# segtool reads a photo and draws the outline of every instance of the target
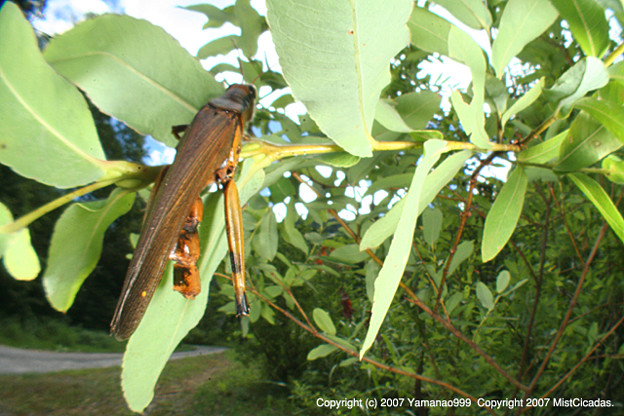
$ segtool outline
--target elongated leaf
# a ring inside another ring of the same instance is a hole
[[[200,107],[210,99],[222,94],[223,89],[180,44],[160,28],[146,21],[119,15],[104,15],[83,22],[63,34],[53,38],[44,52],[45,59],[59,72],[82,89],[100,110],[121,120],[142,134],[148,134],[170,145],[177,144],[171,133],[171,126],[189,123]]]
[[[424,189],[423,188],[417,215],[420,215],[430,202],[433,201],[443,187],[452,179],[472,153],[469,151],[462,151],[454,154],[445,159],[435,170],[426,177]],[[376,248],[395,232],[398,223],[402,213],[405,199],[403,199],[395,204],[388,213],[370,226],[364,235],[360,244],[361,251],[371,248]]]
[[[542,33],[554,22],[558,15],[557,11],[549,1],[539,0],[509,0],[503,12],[499,26],[499,31],[493,43],[492,50],[491,61],[497,76],[501,79],[505,68],[513,57],[517,55],[528,43],[537,37]]]
[[[435,2],[443,7],[450,12],[453,16],[473,29],[489,29],[492,22],[492,19],[488,9],[481,0],[436,0]]]
[[[471,142],[483,149],[488,149],[491,145],[487,139],[487,133],[484,126],[485,118],[483,111],[474,101],[470,104],[465,103],[459,91],[456,90],[451,93],[451,101],[453,108],[457,114],[464,130],[470,137]]]
[[[552,3],[567,22],[574,37],[578,42],[581,48],[586,55],[600,58],[605,52],[609,45],[609,27],[605,15],[605,11],[601,5],[595,0],[551,0]]]
[[[393,101],[388,99],[380,99],[377,105],[375,115],[375,120],[385,127],[388,130],[396,132],[411,132],[413,129],[409,126],[406,123],[398,112]]]
[[[470,137],[470,141],[481,148],[486,149],[490,147],[488,136],[485,130],[485,115],[483,110],[483,106],[485,97],[485,84],[486,62],[482,50],[470,36],[456,27],[452,27],[449,33],[449,53],[450,57],[468,65],[471,71],[473,96],[469,105],[465,103],[459,91],[453,91],[451,101],[466,132]]]
[[[587,197],[597,209],[621,241],[624,243],[624,219],[618,209],[598,182],[586,175],[581,173],[573,173],[568,176],[575,184]]]
[[[273,211],[269,209],[261,220],[257,236],[253,241],[253,247],[260,257],[262,259],[266,261],[271,261],[274,257],[277,251],[278,244],[277,223]]]
[[[310,361],[327,356],[338,349],[336,346],[329,344],[322,344],[309,351],[307,356],[307,360]]]
[[[374,297],[369,327],[360,352],[361,358],[372,345],[382,324],[402,277],[405,266],[409,257],[417,217],[422,210],[403,209],[384,264],[374,284]],[[432,167],[439,159],[446,147],[446,142],[438,140],[430,140],[425,143],[423,156],[417,167],[410,187],[404,199],[405,206],[412,207],[420,207],[421,199],[427,176]]]
[[[484,226],[482,245],[481,249],[483,262],[486,262],[492,259],[500,252],[507,242],[515,229],[521,213],[523,205],[528,182],[526,175],[522,167],[517,167],[512,173],[504,185],[489,211],[486,218]]]
[[[74,87],[50,68],[41,56],[33,30],[17,6],[8,1],[0,10],[0,102],[2,106],[0,113],[0,163],[5,164],[21,175],[58,188],[68,188],[86,184],[103,176],[105,172],[104,154],[99,142],[91,114],[83,97]]]
[[[122,386],[129,408],[140,413],[152,400],[155,386],[161,372],[175,348],[191,329],[196,326],[205,311],[210,283],[214,272],[227,253],[223,199],[223,193],[212,193],[205,201],[205,215],[200,228],[200,245],[202,254],[198,263],[201,278],[202,290],[195,300],[188,300],[172,290],[173,282],[171,263],[165,272],[160,284],[154,295],[140,324],[128,343],[123,361],[122,372]],[[260,171],[252,175],[253,169],[251,163],[245,163],[237,184],[240,190],[241,205],[260,189],[264,180],[264,173]],[[252,314],[256,313],[253,309],[259,309],[252,306]]]
[[[377,104],[375,119],[386,128],[391,131],[398,132],[413,132],[416,130],[425,128],[435,112],[439,110],[441,98],[438,94],[428,91],[422,91],[418,93],[405,93],[393,100],[385,99],[381,99]]]
[[[575,107],[579,108],[587,112],[595,119],[604,125],[610,133],[611,133],[624,145],[624,109],[620,104],[588,97],[576,102]]]
[[[433,247],[438,238],[441,229],[443,216],[442,211],[437,208],[423,210],[424,211],[422,215],[423,227],[423,235],[424,239],[429,245]]]
[[[410,15],[413,2],[406,0],[388,2],[381,0],[355,0],[348,2],[336,2],[332,0],[268,0],[267,5],[267,17],[284,76],[297,99],[305,104],[311,116],[325,134],[350,153],[357,156],[370,156],[372,138],[370,134],[376,107],[381,91],[390,81],[389,62],[409,41],[409,32],[406,25]]]
[[[623,144],[601,124],[591,118],[585,113],[581,112],[575,119],[570,127],[568,136],[561,143],[559,160],[554,169],[565,171],[577,170],[591,165],[599,161],[607,155],[620,148]]]
[[[439,111],[441,98],[439,94],[429,91],[422,91],[417,93],[405,93],[395,99],[396,105],[396,109],[408,126],[415,130],[421,130],[426,128],[428,123],[436,112]]]
[[[436,52],[443,55],[448,55],[448,36],[452,26],[448,21],[422,7],[414,7],[408,25],[411,35],[411,43],[415,46],[423,50],[431,53]]]
[[[365,261],[369,259],[369,255],[365,252],[360,251],[357,244],[348,244],[339,247],[332,251],[328,258],[330,260],[342,264],[356,264]]]
[[[238,22],[233,5],[222,9],[210,4],[197,4],[181,8],[205,14],[209,21],[203,26],[203,29],[221,27],[224,23],[229,22],[238,26]]]
[[[56,223],[51,240],[47,266],[43,278],[43,283],[49,303],[59,311],[67,311],[72,304],[75,296],[86,278],[94,269],[99,259],[102,249],[104,234],[109,225],[120,216],[128,212],[133,203],[135,194],[120,189],[113,191],[107,200],[72,204],[62,215]]]
[[[308,246],[303,236],[300,231],[296,228],[295,223],[298,218],[298,215],[295,209],[293,200],[292,199],[287,208],[287,214],[282,223],[282,229],[284,232],[282,235],[285,241],[297,248],[307,255],[308,252]]]
[[[328,312],[324,310],[316,307],[313,311],[313,318],[316,324],[321,330],[327,334],[331,335],[335,335],[336,329],[330,316]]]
[[[489,288],[482,282],[478,281],[476,285],[476,293],[477,297],[481,303],[486,309],[490,310],[494,308],[494,301],[493,296]]]
[[[505,291],[509,284],[511,276],[509,271],[507,270],[503,270],[498,274],[496,282],[496,292],[501,293]]]
[[[258,39],[260,35],[266,28],[266,24],[264,19],[251,5],[249,0],[236,0],[234,7],[235,13],[241,29],[241,34],[236,46],[241,48],[246,57],[250,57],[254,56],[258,49]]]
[[[40,265],[38,257],[34,249],[31,244],[29,229],[25,228],[12,233],[0,233],[0,256],[7,271],[12,277],[18,280],[31,280],[37,277],[40,271]],[[13,222],[13,218],[9,210],[4,204],[0,203],[0,226]]]
[[[549,91],[549,95],[555,99],[558,103],[558,110],[564,113],[569,113],[576,101],[580,99],[589,92],[602,87],[607,84],[609,78],[603,62],[593,57],[586,57],[569,69],[556,81],[554,86]]]
[[[464,241],[458,245],[457,249],[453,257],[448,270],[448,275],[451,275],[459,266],[463,262],[469,258],[472,254],[474,250],[474,244],[472,240],[468,241]]]
[[[205,59],[210,57],[214,57],[220,55],[225,55],[232,51],[232,50],[237,41],[238,43],[239,36],[235,35],[228,35],[215,39],[204,45],[198,50],[197,55],[198,59]],[[214,74],[220,72],[215,68],[213,67]]]
[[[546,163],[557,157],[559,155],[559,151],[561,144],[568,134],[569,130],[566,130],[543,142],[524,150],[518,154],[518,161],[537,164]]]
[[[503,127],[504,127],[509,118],[514,115],[518,113],[528,107],[541,95],[543,87],[544,82],[544,78],[541,78],[532,88],[521,97],[513,103],[511,107],[504,112],[501,118],[501,123]]]

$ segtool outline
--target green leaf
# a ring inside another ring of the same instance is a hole
[[[598,182],[586,175],[581,173],[572,173],[567,175],[575,184],[587,197],[597,209],[621,241],[624,242],[624,220],[618,209]]]
[[[566,20],[574,37],[578,42],[585,55],[592,56],[600,58],[605,52],[609,45],[609,25],[605,17],[605,11],[601,5],[595,0],[550,0],[560,13],[562,18]]]
[[[448,271],[448,275],[451,275],[459,266],[463,262],[470,257],[474,250],[474,244],[472,240],[464,241],[458,245],[457,249],[453,257],[450,265]]]
[[[559,151],[561,144],[568,135],[569,130],[566,130],[543,142],[524,150],[518,154],[518,161],[522,162],[539,164],[548,162],[555,158],[559,155]]]
[[[365,195],[372,195],[379,190],[384,190],[388,188],[397,188],[408,187],[411,182],[413,175],[412,173],[404,173],[402,174],[398,174],[385,177],[379,177],[366,190]]]
[[[264,303],[263,303],[259,305],[258,305],[261,309],[261,314],[262,318],[272,325],[275,325],[275,313],[273,309],[268,305]]]
[[[291,178],[282,177],[273,184],[268,187],[271,193],[270,198],[273,203],[278,203],[284,201],[285,198],[295,195],[297,191],[294,186]]]
[[[320,358],[324,357],[338,350],[336,346],[329,344],[322,344],[309,351],[307,356],[307,360],[310,361]]]
[[[214,57],[220,55],[226,55],[233,50],[234,50],[235,46],[234,45],[239,41],[239,36],[235,35],[228,35],[213,40],[210,42],[204,45],[198,50],[197,55],[197,59],[205,59],[210,57]],[[216,68],[212,68],[215,73],[222,72],[216,70]]]
[[[507,181],[502,188],[486,217],[483,233],[482,248],[481,247],[483,263],[494,258],[502,249],[506,244],[515,229],[521,213],[523,205],[528,182],[525,174],[523,168],[518,166],[511,174]]]
[[[328,257],[329,260],[340,263],[345,264],[356,264],[364,261],[368,259],[369,255],[365,252],[359,250],[359,246],[356,244],[349,244],[345,245],[342,245],[335,249],[331,253]]]
[[[301,233],[295,225],[295,223],[299,217],[294,206],[294,201],[291,201],[287,207],[287,214],[282,223],[283,230],[284,232],[282,236],[286,242],[292,245],[307,255],[308,253],[308,246],[305,239]]]
[[[336,335],[336,329],[330,316],[328,312],[324,310],[316,307],[313,311],[313,317],[314,321],[321,331],[327,334],[332,335]]]
[[[437,208],[427,209],[422,213],[423,229],[423,236],[425,241],[432,247],[433,247],[438,238],[441,229],[443,216],[442,211]]]
[[[258,38],[265,29],[266,25],[264,20],[253,7],[251,7],[249,0],[236,0],[234,7],[235,11],[241,30],[241,35],[236,45],[241,48],[246,57],[251,57],[256,54],[258,47]]]
[[[562,74],[549,91],[549,95],[559,104],[557,110],[565,114],[569,113],[575,102],[584,96],[589,92],[602,87],[607,84],[609,78],[603,62],[597,58],[591,57],[586,57]]]
[[[517,100],[512,105],[512,106],[503,113],[501,117],[501,124],[503,128],[510,117],[520,112],[531,105],[541,95],[543,87],[544,82],[544,78],[541,78],[533,87]]]
[[[435,2],[443,7],[448,11],[456,18],[471,28],[476,30],[483,29],[488,29],[492,23],[492,19],[489,11],[482,0],[436,0]]]
[[[448,55],[448,36],[452,26],[448,21],[422,7],[414,7],[408,25],[411,35],[411,43],[415,46],[423,50],[431,53],[436,52],[443,55]]]
[[[426,177],[424,186],[417,215],[419,215],[435,198],[443,187],[452,179],[472,153],[469,151],[463,151],[452,154],[448,157],[432,172]],[[402,199],[391,208],[385,215],[370,226],[366,231],[360,243],[360,250],[363,251],[369,248],[376,248],[395,232],[402,213],[405,199]]]
[[[268,0],[267,5],[267,17],[284,76],[296,98],[305,104],[310,114],[324,133],[351,154],[366,157],[371,156],[371,131],[376,107],[381,91],[390,81],[389,62],[409,41],[409,33],[406,24],[410,14],[413,2],[408,0],[397,0],[389,3],[382,0],[354,0],[350,2],[336,2],[332,0]]]
[[[238,26],[238,21],[236,15],[233,13],[234,9],[233,7],[227,7],[223,9],[219,9],[219,8],[210,4],[198,4],[181,8],[205,14],[209,20],[203,27],[203,29],[221,27],[224,23],[229,22]]]
[[[441,97],[436,93],[429,91],[422,91],[417,93],[413,92],[403,94],[395,99],[397,111],[408,126],[414,131],[426,128],[428,123],[440,108]]]
[[[604,125],[610,133],[611,133],[624,145],[624,109],[620,103],[614,103],[610,101],[594,99],[589,97],[578,101],[574,106],[585,111],[591,115],[595,119]]]
[[[620,148],[623,144],[600,123],[590,118],[588,114],[581,112],[571,124],[567,138],[561,142],[559,160],[554,169],[562,171],[570,171],[579,169],[590,166],[601,160],[607,155]]]
[[[0,255],[3,259],[3,263],[8,273],[14,278],[18,280],[31,280],[37,277],[40,271],[40,265],[38,257],[34,249],[31,244],[30,234],[28,228],[24,228],[9,234],[7,233],[0,233]],[[13,222],[13,218],[9,210],[4,204],[0,203],[0,226]]]
[[[254,249],[263,261],[270,261],[274,258],[277,251],[278,244],[277,225],[275,216],[272,210],[268,209],[266,213],[261,220],[258,232],[254,239],[252,240]]]
[[[409,133],[412,139],[419,142],[424,142],[430,139],[434,139],[443,140],[444,136],[442,132],[437,130],[416,130]]]
[[[223,199],[223,192],[210,194],[205,200],[204,205],[205,216],[200,227],[200,245],[202,254],[198,263],[201,279],[202,290],[195,300],[188,300],[173,290],[173,274],[170,262],[139,326],[128,342],[122,365],[122,386],[127,403],[132,410],[140,412],[150,403],[154,394],[154,388],[162,370],[178,344],[201,319],[206,308],[211,279],[216,269],[226,255],[227,251]],[[264,174],[261,170],[254,174],[253,165],[245,162],[237,184],[239,188],[241,204],[245,204],[249,198],[259,190],[264,180]],[[258,308],[252,307],[250,315],[259,314]]]
[[[554,22],[558,15],[557,10],[553,7],[549,1],[539,0],[509,0],[503,12],[498,29],[498,32],[492,46],[491,62],[496,74],[498,78],[502,78],[505,68],[514,56],[521,52],[526,45],[541,34]]]
[[[500,293],[504,292],[506,288],[507,288],[510,281],[511,276],[509,271],[507,270],[503,270],[498,274],[496,282],[496,290],[499,294]]]
[[[360,359],[372,345],[382,324],[399,284],[409,257],[417,218],[422,210],[403,209],[387,255],[382,268],[374,284],[374,297],[369,327],[360,351]],[[422,194],[426,183],[426,179],[431,169],[446,149],[446,141],[430,140],[425,143],[422,158],[417,167],[411,184],[406,195],[403,200],[406,207],[420,207]]]
[[[485,89],[486,62],[482,50],[470,36],[456,27],[452,27],[449,33],[449,56],[467,65],[470,69],[472,77],[472,86],[473,96],[469,105],[465,103],[459,91],[455,90],[451,96],[451,102],[456,112],[465,131],[470,137],[470,141],[482,149],[488,149],[491,145],[487,134],[485,130],[485,115],[483,109]]]
[[[96,180],[105,174],[105,154],[100,145],[91,114],[83,97],[73,86],[49,67],[42,57],[31,27],[15,3],[7,2],[0,10],[0,100],[2,107],[0,114],[0,163],[8,166],[21,175],[49,185],[64,188],[79,186]],[[66,168],[71,164],[71,169]]]
[[[66,32],[52,39],[44,53],[46,60],[61,74],[84,90],[94,104],[103,112],[121,120],[142,134],[148,134],[170,145],[178,144],[171,133],[171,126],[188,124],[198,111],[208,100],[221,94],[224,90],[180,44],[162,29],[146,21],[119,15],[103,15],[83,22]]]
[[[509,98],[509,93],[508,88],[503,81],[490,74],[487,74],[485,84],[486,102],[490,107],[491,111],[498,113],[500,117],[506,109]]]
[[[326,164],[335,167],[341,168],[345,168],[353,166],[360,161],[360,157],[355,156],[342,152],[337,153],[333,153],[316,155],[314,159],[319,161],[322,164]]]
[[[481,303],[486,309],[490,310],[494,308],[494,303],[493,296],[489,288],[485,284],[480,281],[478,281],[476,285],[476,293],[477,297]]]
[[[610,155],[602,161],[601,168],[606,169],[612,171],[606,175],[608,179],[615,183],[624,184],[624,161],[619,157],[615,155]]]
[[[396,109],[394,101],[389,99],[380,99],[378,102],[375,113],[375,120],[385,127],[388,130],[396,132],[410,132],[414,129],[408,126]]]
[[[43,283],[49,303],[56,309],[63,312],[67,311],[72,304],[75,296],[86,278],[94,269],[100,257],[105,231],[113,221],[130,210],[134,201],[135,194],[122,189],[115,189],[107,200],[79,203],[75,203],[68,207],[56,222],[51,240],[47,266],[43,276]]]
[[[463,293],[461,292],[456,292],[448,298],[445,302],[446,309],[450,316],[452,313],[460,302],[463,300]]]

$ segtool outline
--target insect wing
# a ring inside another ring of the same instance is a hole
[[[170,254],[175,246],[178,235],[195,200],[204,187],[214,182],[215,172],[227,157],[235,135],[242,135],[239,114],[222,110],[206,105],[199,111],[179,144],[174,162],[168,169],[158,189],[152,205],[149,209],[134,255],[127,272],[122,291],[111,326],[111,332],[118,339],[128,338],[135,330],[144,314],[157,286],[160,281]]]

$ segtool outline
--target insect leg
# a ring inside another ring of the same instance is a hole
[[[225,184],[225,211],[226,227],[232,272],[232,281],[234,286],[237,315],[249,315],[249,309],[245,291],[244,237],[243,234],[242,219],[240,201],[235,181],[231,180]]]
[[[180,142],[181,138],[179,134],[183,132],[187,129],[188,125],[175,125],[177,126],[172,126],[172,133]]]
[[[175,261],[174,268],[174,290],[179,292],[188,299],[193,299],[199,294],[201,289],[199,272],[196,266],[200,253],[200,243],[197,228],[203,216],[203,204],[201,198],[197,198],[193,205],[189,214],[185,220],[184,226],[180,232],[176,246],[169,258]]]

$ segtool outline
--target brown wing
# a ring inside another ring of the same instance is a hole
[[[177,152],[174,162],[168,169],[158,189],[143,226],[136,249],[125,279],[122,292],[111,325],[111,332],[117,339],[126,339],[134,332],[144,314],[156,288],[162,277],[169,255],[175,246],[177,237],[190,210],[192,205],[203,188],[215,181],[215,172],[228,156],[235,135],[241,135],[240,115],[206,105],[199,111],[177,147]]]

